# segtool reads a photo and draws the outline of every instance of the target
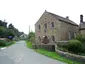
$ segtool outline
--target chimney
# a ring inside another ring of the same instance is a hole
[[[69,16],[66,16],[67,19],[69,19]]]
[[[80,22],[83,22],[83,15],[80,15]]]

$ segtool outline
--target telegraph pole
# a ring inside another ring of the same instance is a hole
[[[29,26],[29,34],[30,32],[30,24]]]

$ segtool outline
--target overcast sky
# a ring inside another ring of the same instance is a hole
[[[35,32],[34,25],[38,20],[45,10],[48,10],[46,11],[51,12],[64,17],[69,16],[69,18],[78,24],[79,24],[80,20],[80,14],[83,14],[85,16],[85,1],[83,0],[0,0],[0,20],[4,20],[5,18],[6,22],[11,23],[18,29],[20,30],[18,31],[22,31],[26,33],[27,35],[29,31],[29,26],[30,24],[30,28],[33,32],[34,30]],[[83,18],[85,19],[85,17]]]

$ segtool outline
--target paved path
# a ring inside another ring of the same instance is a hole
[[[24,41],[20,41],[15,44],[5,49],[1,50],[0,51],[0,64],[65,64],[65,63],[52,59],[38,53],[31,49],[27,48],[25,42]]]

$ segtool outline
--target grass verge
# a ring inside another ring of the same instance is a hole
[[[9,46],[16,43],[17,42],[13,41],[8,42],[4,40],[0,40],[0,48],[4,47],[8,47]]]
[[[44,49],[34,49],[35,51],[39,53],[49,57],[63,62],[70,64],[82,64],[79,62],[75,61],[65,58],[61,56],[55,52],[51,52]],[[28,48],[32,48],[32,43],[27,41],[26,42]]]
[[[63,62],[70,64],[82,64],[79,62],[75,61],[65,58],[61,56],[55,52],[51,52],[43,49],[35,49],[35,51],[39,53],[49,57]]]
[[[28,41],[26,41],[26,44],[28,48],[32,48],[32,43]]]
[[[7,47],[12,45],[16,43],[16,41],[10,41],[10,42],[7,46]]]

